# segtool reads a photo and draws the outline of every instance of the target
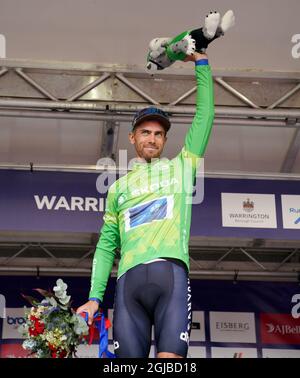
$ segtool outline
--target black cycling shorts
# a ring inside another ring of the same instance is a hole
[[[138,265],[121,276],[117,282],[114,306],[113,327],[114,350],[117,358],[147,358],[151,347],[151,329],[154,324],[156,351],[174,353],[186,358],[191,325],[191,293],[187,271],[183,265],[167,260]]]

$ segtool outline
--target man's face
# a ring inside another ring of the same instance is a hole
[[[149,120],[142,123],[135,128],[134,131],[129,134],[130,143],[134,145],[136,150],[137,156],[144,159],[148,162],[151,162],[151,159],[159,158],[162,152],[167,139],[165,132],[165,129],[161,126],[159,122],[153,120]]]

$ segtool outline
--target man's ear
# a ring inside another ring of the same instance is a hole
[[[128,136],[129,140],[131,144],[135,144],[134,132],[130,132]]]

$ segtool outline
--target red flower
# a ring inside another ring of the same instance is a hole
[[[29,335],[32,336],[37,336],[42,333],[44,332],[45,326],[43,322],[42,324],[39,320],[35,320],[34,323],[33,327],[30,327],[29,330]]]
[[[62,350],[60,353],[59,358],[63,358],[66,357],[67,353],[65,350]]]
[[[66,357],[67,353],[65,350],[60,350],[52,345],[53,344],[48,343],[48,346],[51,351],[51,357],[54,358],[62,358]]]
[[[39,334],[35,328],[29,328],[29,335],[32,336],[37,336]]]
[[[40,334],[44,332],[45,327],[44,323],[38,322],[40,321],[35,321],[35,329],[38,335],[39,334]]]
[[[50,343],[48,343],[48,346],[51,351],[56,352],[57,348],[55,347]]]

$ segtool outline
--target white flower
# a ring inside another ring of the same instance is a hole
[[[52,306],[53,307],[57,307],[57,302],[52,296],[50,299],[49,297],[49,302]]]
[[[68,304],[71,298],[71,296],[65,296],[61,298],[59,298],[59,302],[64,305]]]
[[[36,346],[36,341],[31,339],[27,339],[25,340],[24,340],[22,345],[23,349],[28,350],[33,350]]]
[[[64,283],[62,279],[58,279],[56,282],[57,287],[56,285],[53,289],[55,292],[58,291],[66,291],[68,286],[66,286],[68,285]]]
[[[44,356],[44,352],[40,349],[38,349],[37,352],[37,357],[40,358]]]
[[[57,298],[61,299],[65,299],[67,296],[67,292],[63,291],[65,292],[56,292],[56,294]]]
[[[58,279],[56,283],[57,287],[56,285],[53,289],[55,293],[55,295],[59,300],[60,303],[64,305],[68,304],[70,300],[71,297],[67,295],[67,294],[66,290],[68,286],[60,279]]]
[[[55,291],[55,296],[58,298],[62,298],[66,296],[66,294],[67,296],[66,291],[58,290]]]
[[[25,323],[21,325],[18,328],[18,332],[21,334],[25,337],[27,336],[29,327],[28,324]]]

